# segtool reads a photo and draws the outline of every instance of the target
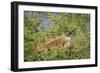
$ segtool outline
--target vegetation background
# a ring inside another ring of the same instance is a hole
[[[24,13],[24,60],[25,62],[34,61],[42,61],[59,60],[63,60],[82,59],[86,59],[90,58],[90,14],[76,13],[65,13],[43,12],[26,11]],[[41,53],[39,54],[36,49],[39,44],[43,42],[48,41],[53,38],[54,39],[58,36],[64,35],[63,34],[65,34],[67,36],[71,37],[71,43],[70,47],[65,48],[61,49],[51,49],[51,48],[45,53]]]

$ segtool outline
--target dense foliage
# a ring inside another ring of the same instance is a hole
[[[24,61],[36,61],[53,60],[62,60],[79,59],[86,59],[90,58],[90,16],[89,14],[73,13],[61,13],[45,12],[39,12],[25,11],[24,14]],[[70,47],[59,49],[49,49],[48,52],[44,53],[38,53],[36,49],[38,45],[39,46],[42,43],[51,40],[49,39],[54,39],[58,36],[64,35],[63,34],[65,34],[67,36],[71,37],[71,43]]]

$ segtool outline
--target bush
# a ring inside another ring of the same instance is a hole
[[[42,61],[59,60],[63,60],[80,59],[86,59],[90,58],[90,15],[88,14],[71,13],[60,13],[44,12],[39,12],[25,11],[24,20],[24,61]],[[60,35],[65,34],[67,36],[71,37],[71,43],[70,47],[66,48],[49,48],[49,50],[45,53],[41,53],[39,54],[36,49],[39,44],[40,46],[40,44],[55,38],[58,36],[62,36]]]

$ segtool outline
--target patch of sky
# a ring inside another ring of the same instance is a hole
[[[40,17],[39,18],[43,21],[40,23],[40,26],[43,26],[46,32],[51,26],[52,26],[54,22],[46,17],[43,13],[44,12],[36,12],[36,15]]]

